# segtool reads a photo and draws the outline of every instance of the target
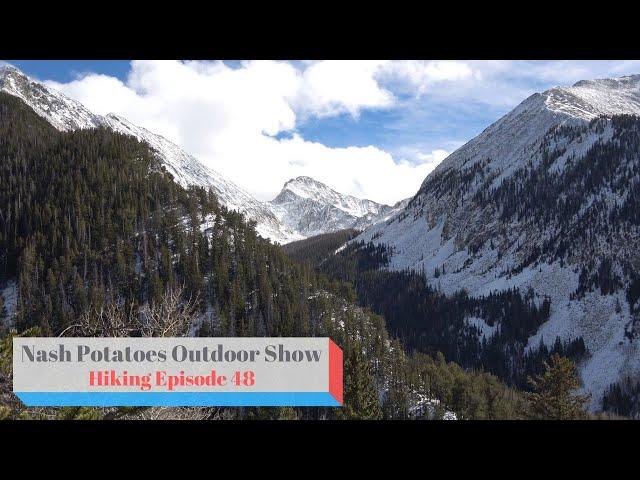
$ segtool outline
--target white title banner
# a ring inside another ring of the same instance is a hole
[[[342,351],[330,338],[85,338],[15,337],[13,343],[14,393],[28,406],[332,406],[340,406],[342,402]]]

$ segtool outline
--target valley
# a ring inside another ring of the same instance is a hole
[[[531,96],[442,161],[422,183],[415,195],[392,206],[342,194],[309,176],[291,178],[271,202],[260,201],[170,141],[113,114],[101,116],[8,65],[0,67],[0,246],[0,328],[6,339],[14,334],[139,336],[159,334],[213,336],[331,336],[345,351],[345,410],[299,409],[297,418],[407,418],[419,411],[428,418],[530,418],[531,378],[544,373],[555,354],[576,364],[581,393],[589,396],[589,413],[605,412],[636,418],[640,413],[636,386],[640,380],[639,331],[640,231],[640,75],[579,82],[570,87],[557,87]],[[242,417],[248,413],[229,410],[228,415]],[[159,315],[171,319],[168,326],[157,320]],[[275,349],[270,358],[285,354]]]

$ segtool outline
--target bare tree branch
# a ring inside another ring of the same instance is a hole
[[[180,301],[184,291],[184,285],[167,290],[158,301],[144,306],[140,310],[140,316],[142,335],[146,337],[170,337],[187,336],[195,315],[196,315],[199,302],[199,297],[190,296],[186,301]]]

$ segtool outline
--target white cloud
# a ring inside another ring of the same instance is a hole
[[[445,127],[450,138],[459,138],[462,123],[498,118],[531,94],[558,84],[566,85],[582,79],[640,72],[640,62],[590,61],[564,62],[514,61],[311,61],[307,62],[247,61],[233,67],[217,61],[133,61],[126,82],[104,75],[88,74],[66,84],[48,83],[100,114],[113,112],[172,140],[210,166],[264,200],[273,198],[286,180],[299,175],[310,175],[342,192],[390,203],[414,194],[424,178],[452,149],[452,142],[431,145],[430,134],[442,136]],[[296,129],[306,120],[347,114],[357,119],[364,109],[394,110],[399,113],[385,127],[394,156],[377,146],[334,148],[302,138]],[[481,123],[465,131],[480,131],[488,125]],[[273,138],[285,131],[285,138]],[[458,116],[448,116],[454,108]]]
[[[372,61],[341,61],[324,61],[314,62],[307,67],[302,74],[302,83],[294,101],[300,110],[314,114],[321,117],[347,112],[356,118],[362,108],[383,108],[392,106],[395,100],[393,94],[381,87],[375,77],[379,69],[388,62]]]
[[[445,150],[441,149],[437,149],[429,153],[418,152],[416,155],[417,158],[428,163],[436,164],[436,165],[446,158],[450,154]]]
[[[375,77],[388,62],[311,62],[302,70],[287,62],[250,61],[233,68],[221,62],[133,61],[126,82],[103,75],[87,75],[65,84],[47,82],[53,87],[78,100],[100,115],[113,112],[172,140],[210,166],[262,199],[272,199],[288,179],[300,175],[310,175],[342,192],[390,203],[414,194],[424,177],[433,166],[431,157],[415,164],[399,159],[374,146],[363,147],[331,148],[319,143],[306,141],[295,132],[300,116],[312,115],[319,117],[348,113],[356,117],[363,108],[390,108],[395,102],[394,95],[380,86]],[[276,139],[274,135],[289,131],[289,138]]]
[[[380,78],[404,83],[408,90],[418,96],[429,90],[434,85],[440,83],[456,82],[462,80],[470,78],[479,78],[479,72],[473,70],[468,63],[457,61],[396,61],[392,62],[387,62],[381,69]]]
[[[475,61],[430,62],[428,69],[432,72],[441,72],[441,77],[451,81],[432,81],[438,78],[437,73],[425,77],[432,80],[423,82],[428,88],[419,89],[420,93],[425,93],[430,102],[448,102],[459,101],[468,104],[475,103],[492,107],[504,113],[514,107],[531,94],[557,86],[568,86],[580,80],[618,76],[640,72],[640,61],[531,61],[509,60],[473,60]]]

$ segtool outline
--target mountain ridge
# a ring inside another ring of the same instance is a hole
[[[28,77],[18,69],[10,65],[2,65],[0,69],[0,90],[20,98],[56,128],[61,131],[102,127],[109,128],[120,133],[131,135],[149,144],[158,155],[167,169],[181,186],[195,185],[213,189],[223,204],[228,208],[238,211],[256,223],[256,229],[260,235],[279,243],[286,243],[308,237],[293,227],[294,222],[282,223],[281,218],[290,218],[292,214],[277,202],[263,202],[256,199],[246,191],[211,168],[207,167],[192,155],[166,138],[134,124],[120,115],[110,113],[104,116],[94,114],[80,103]],[[331,193],[329,202],[342,202],[347,206],[354,206],[355,210],[347,212],[355,217],[347,226],[351,227],[357,222],[361,229],[377,219],[378,204],[369,200],[361,200],[354,197],[340,194],[323,184],[305,176],[311,182],[315,182],[316,189]],[[318,233],[326,233],[332,231],[325,228],[319,227]],[[342,223],[337,222],[334,229],[342,229]],[[293,179],[285,184],[284,190],[295,180]],[[321,220],[317,219],[316,223],[320,226]]]
[[[378,203],[373,201],[339,193],[325,184],[307,176],[300,176],[286,181],[280,193],[269,203],[274,213],[283,224],[298,232],[305,238],[350,228],[361,230],[376,223],[386,220],[398,212],[406,203],[406,199],[393,206]]]
[[[30,78],[12,65],[2,65],[0,69],[0,90],[20,98],[57,129],[61,131],[103,127],[132,136],[150,145],[160,158],[164,166],[179,184],[184,187],[192,185],[213,189],[223,205],[242,214],[256,222],[256,230],[261,236],[282,244],[306,238],[310,236],[348,228],[363,229],[378,221],[385,220],[398,211],[400,203],[393,207],[339,193],[328,186],[310,177],[298,177],[287,181],[279,195],[271,202],[262,202],[216,171],[206,166],[179,146],[162,136],[134,124],[122,116],[112,113],[103,116],[95,114],[78,102]],[[293,187],[298,198],[283,199],[284,192],[290,191]],[[306,195],[301,187],[303,182],[307,184]],[[300,202],[303,197],[310,201]],[[302,217],[306,220],[295,221]]]
[[[640,210],[637,193],[640,182],[640,143],[638,139],[640,104],[640,74],[618,80],[582,81],[569,88],[558,87],[531,96],[445,159],[424,181],[405,209],[386,222],[370,227],[352,242],[362,241],[390,247],[389,269],[399,271],[407,269],[423,273],[430,284],[449,296],[462,289],[477,297],[514,288],[533,290],[538,301],[551,300],[551,316],[527,342],[526,348],[533,348],[543,341],[548,345],[558,337],[565,342],[582,336],[592,356],[579,367],[586,391],[592,394],[591,409],[597,409],[603,393],[612,383],[626,376],[640,376],[640,349],[635,341],[640,330],[640,317],[627,293],[640,266],[640,225],[633,212]]]
[[[102,116],[94,114],[80,103],[31,79],[18,69],[10,65],[0,66],[0,90],[20,98],[56,128],[61,131],[102,127],[109,128],[120,133],[131,135],[149,144],[160,158],[177,183],[184,187],[191,185],[212,188],[226,207],[240,212],[250,219],[256,221],[256,229],[261,236],[283,244],[300,238],[297,234],[282,227],[271,211],[261,202],[252,197],[249,193],[214,170],[204,165],[192,155],[164,137],[134,124],[123,117],[112,113]]]

